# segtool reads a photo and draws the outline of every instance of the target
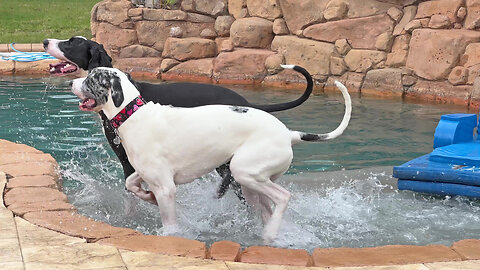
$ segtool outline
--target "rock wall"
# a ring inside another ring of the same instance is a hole
[[[480,100],[480,82],[477,78],[480,70],[480,0],[435,0],[431,1],[409,0],[189,0],[178,1],[173,7],[162,8],[162,1],[116,0],[104,0],[93,7],[91,19],[91,29],[96,41],[103,44],[114,59],[114,65],[137,76],[145,76],[170,80],[187,80],[217,83],[263,84],[272,86],[297,87],[303,83],[303,78],[294,72],[281,70],[278,65],[284,63],[301,65],[313,75],[317,89],[331,89],[334,80],[339,80],[346,84],[350,91],[368,95],[411,97],[478,107]]]

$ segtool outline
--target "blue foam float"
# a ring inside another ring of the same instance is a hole
[[[393,170],[393,177],[398,178],[398,188],[401,190],[409,190],[417,192],[440,195],[458,195],[476,198],[480,198],[480,142],[477,135],[474,131],[478,125],[477,116],[474,114],[448,114],[441,117],[434,134],[434,150],[430,153],[407,162],[399,166],[395,166]]]

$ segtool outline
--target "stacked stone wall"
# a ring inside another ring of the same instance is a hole
[[[334,79],[341,81],[353,92],[359,92],[363,95],[394,96],[407,98],[412,97],[477,107],[480,99],[480,82],[477,78],[480,70],[480,0],[436,0],[430,1],[406,0],[182,0],[169,8],[159,0],[106,0],[97,4],[92,11],[91,24],[92,33],[97,42],[102,43],[114,59],[114,65],[133,74],[171,80],[188,80],[217,83],[241,83],[246,84],[261,83],[272,86],[300,86],[304,79],[296,73],[279,69],[279,64],[297,64],[307,69],[313,75],[317,89],[331,90]]]

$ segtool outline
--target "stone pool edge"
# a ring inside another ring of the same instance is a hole
[[[419,246],[397,245],[366,248],[315,248],[312,254],[302,249],[288,249],[254,246],[241,250],[239,243],[228,241],[216,242],[209,247],[203,242],[178,237],[145,235],[131,229],[114,227],[102,222],[98,222],[77,213],[76,209],[68,201],[66,195],[60,191],[61,184],[57,163],[53,157],[25,144],[20,144],[0,139],[0,171],[5,173],[5,191],[0,176],[1,206],[5,205],[17,218],[21,218],[33,224],[70,236],[83,239],[87,242],[110,246],[123,250],[138,251],[193,258],[257,264],[329,267],[365,267],[395,265],[416,265],[414,269],[439,269],[435,265],[441,262],[444,264],[473,263],[480,268],[480,252],[480,239],[467,239],[456,242],[450,247],[439,245]]]

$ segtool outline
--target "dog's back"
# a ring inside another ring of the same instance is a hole
[[[270,114],[252,108],[222,105],[211,105],[192,108],[180,108],[168,106],[164,106],[150,102],[141,108],[127,121],[121,126],[119,131],[122,137],[122,141],[132,164],[137,170],[141,167],[145,167],[145,171],[154,166],[156,162],[167,162],[170,168],[174,169],[177,183],[188,182],[209,172],[228,161],[241,146],[251,140],[259,144],[266,141],[276,144],[290,147],[291,143],[289,131],[283,123]]]

